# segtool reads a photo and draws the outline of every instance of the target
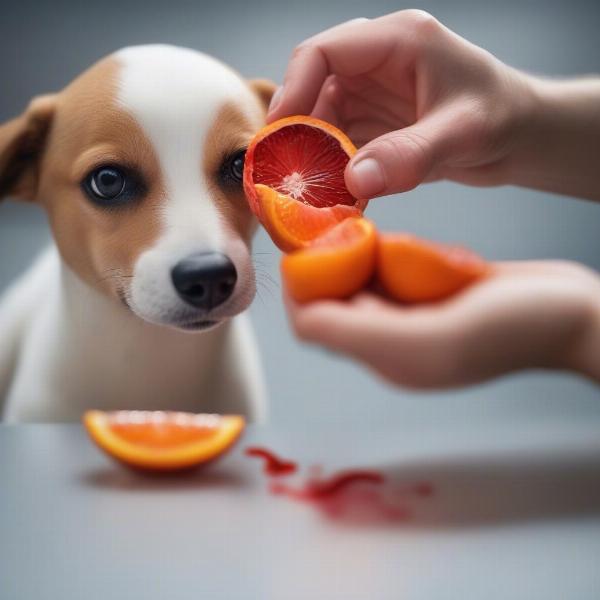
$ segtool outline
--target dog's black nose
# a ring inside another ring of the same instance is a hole
[[[207,252],[191,256],[179,262],[172,270],[171,275],[174,286],[178,294],[185,302],[199,308],[210,310],[225,302],[231,295],[234,289],[237,278],[237,273],[234,265],[228,257],[220,253],[212,252]]]

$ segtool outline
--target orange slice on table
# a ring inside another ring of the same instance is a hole
[[[282,278],[291,297],[298,302],[307,302],[322,299],[343,299],[351,296],[364,287],[370,280],[375,270],[377,235],[374,225],[365,218],[347,218],[316,240],[308,247],[286,255],[282,258],[281,265]]]
[[[361,215],[368,201],[354,198],[345,186],[344,171],[347,163],[357,150],[345,134],[329,123],[307,116],[295,116],[279,120],[260,130],[250,144],[245,156],[244,177],[244,190],[250,206],[276,244],[285,252],[307,246],[311,240],[347,217]]]
[[[491,268],[489,264],[470,250],[460,247],[444,245],[419,239],[407,234],[380,234],[377,252],[377,279],[386,293],[396,300],[409,303],[430,302],[444,299],[454,294],[488,274]]]
[[[244,430],[245,421],[242,416],[232,415],[195,414],[179,412],[145,411],[122,411],[106,412],[93,410],[85,413],[83,421],[88,433],[96,444],[113,458],[129,466],[154,471],[167,471],[184,469],[203,464],[220,456],[232,447]]]

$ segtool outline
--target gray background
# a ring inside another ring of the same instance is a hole
[[[293,46],[309,35],[358,15],[372,17],[410,6],[381,0],[361,1],[350,0],[289,2],[233,0],[211,4],[198,1],[142,2],[57,2],[51,3],[18,2],[2,8],[0,19],[0,73],[3,81],[0,97],[0,122],[18,114],[32,96],[61,88],[98,58],[122,46],[150,42],[167,42],[200,49],[221,58],[248,76],[264,76],[280,81]],[[262,290],[251,311],[256,325],[271,394],[272,418],[276,423],[363,423],[367,427],[398,420],[409,426],[510,420],[517,418],[600,419],[599,389],[571,375],[525,373],[467,390],[424,394],[390,389],[357,366],[322,351],[298,344],[288,331],[276,284],[270,291]],[[493,259],[562,257],[577,260],[600,270],[600,207],[581,201],[513,188],[483,190],[442,183],[424,186],[408,194],[373,201],[368,215],[384,228],[406,230],[441,241],[460,241]],[[600,4],[593,1],[445,1],[413,2],[412,6],[426,9],[463,36],[493,52],[504,61],[526,70],[559,77],[600,71]],[[0,290],[23,270],[48,237],[43,214],[35,207],[6,203],[0,207]],[[255,247],[264,269],[278,281],[278,254],[262,232]]]

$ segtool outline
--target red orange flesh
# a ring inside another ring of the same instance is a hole
[[[279,120],[262,129],[251,142],[246,153],[244,172],[244,189],[250,206],[274,241],[282,250],[287,251],[306,246],[308,242],[342,220],[350,216],[360,216],[366,205],[366,201],[354,198],[346,188],[344,178],[345,167],[356,149],[347,136],[329,123],[308,116],[295,116]]]

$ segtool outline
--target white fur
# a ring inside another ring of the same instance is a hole
[[[140,257],[136,265],[128,299],[133,310],[148,320],[159,323],[198,318],[197,313],[179,299],[170,283],[170,270],[178,261],[195,252],[207,251],[230,252],[223,230],[222,218],[211,198],[209,186],[202,173],[203,143],[220,108],[228,101],[235,101],[252,121],[257,121],[256,99],[237,74],[210,56],[190,50],[162,45],[150,45],[127,48],[117,53],[116,57],[122,64],[118,97],[118,103],[134,117],[152,144],[158,158],[165,184],[164,227],[161,239]],[[228,302],[213,313],[218,317],[236,311],[239,297],[254,294],[254,280],[244,255],[232,256],[240,276],[236,292]],[[162,85],[155,85],[158,77]]]
[[[265,418],[265,393],[253,335],[246,317],[241,315],[213,331],[192,335],[145,322],[86,285],[60,261],[55,248],[50,248],[36,263],[25,279],[14,287],[11,294],[26,299],[44,297],[44,303],[29,302],[28,320],[20,342],[18,365],[13,374],[4,413],[5,421],[77,421],[85,409],[96,407],[106,410],[126,408],[245,414],[259,421]],[[16,303],[0,304],[0,314],[7,319],[19,309]],[[2,353],[8,349],[3,343]]]
[[[242,413],[257,421],[265,419],[265,392],[256,344],[247,318],[242,315],[232,318],[254,293],[254,278],[246,245],[226,231],[202,172],[204,138],[222,103],[233,100],[259,124],[258,101],[235,73],[212,58],[193,51],[165,46],[147,46],[124,49],[115,55],[122,65],[117,103],[135,117],[154,147],[166,186],[162,233],[157,242],[139,256],[127,297],[135,314],[87,285],[63,263],[54,247],[48,250],[0,303],[0,407],[7,421],[77,421],[85,409],[94,407],[107,410],[125,408]],[[182,302],[173,289],[169,272],[177,262],[192,253],[207,250],[227,253],[238,269],[238,284],[232,298],[209,314],[210,318],[227,321],[216,329],[194,334],[163,326],[174,319],[197,317],[198,311]]]

